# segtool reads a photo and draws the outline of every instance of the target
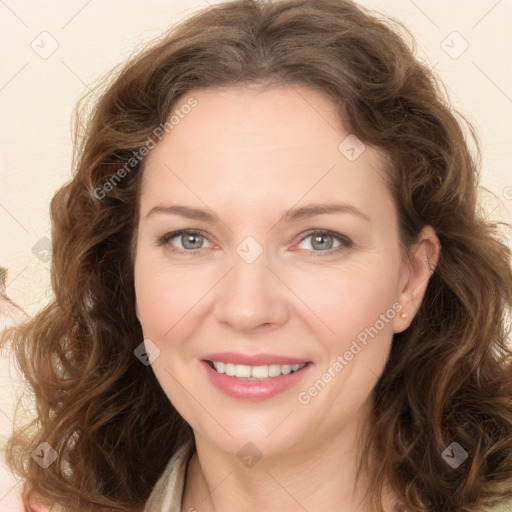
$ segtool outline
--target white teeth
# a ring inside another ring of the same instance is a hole
[[[281,373],[281,365],[273,364],[274,365],[269,365],[268,370],[268,376],[271,377],[275,377],[280,375]]]
[[[289,374],[292,370],[292,369],[291,365],[283,365],[281,369],[281,372],[286,375],[287,374]]]
[[[247,365],[235,365],[235,373],[236,377],[240,377],[247,378],[251,376],[251,367]]]
[[[269,377],[269,369],[268,365],[263,365],[261,366],[257,366],[251,367],[251,377],[259,379],[264,379]]]
[[[235,366],[234,364],[226,363],[225,367],[225,371],[226,375],[231,376],[235,376]]]
[[[217,362],[219,363],[216,363],[215,367],[219,374],[220,373],[225,373],[226,364],[222,362]]]
[[[213,362],[213,366],[218,373],[224,373],[229,376],[241,378],[256,379],[265,379],[275,377],[297,371],[306,365],[305,363],[290,365],[280,365],[276,364],[255,366],[243,365],[236,365],[231,363],[217,362]]]

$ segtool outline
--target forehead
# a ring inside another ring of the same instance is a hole
[[[213,150],[222,142],[220,149],[229,149],[232,153],[248,151],[261,153],[285,147],[294,147],[303,153],[311,148],[313,139],[321,137],[326,144],[336,145],[343,128],[335,105],[318,91],[299,84],[268,87],[255,85],[227,87],[195,90],[183,96],[176,104],[173,110],[179,112],[190,99],[194,98],[198,105],[186,115],[182,116],[167,138],[168,145],[179,146],[183,144],[188,148]],[[149,160],[156,156],[150,153]],[[316,151],[313,158],[319,158]]]
[[[238,199],[256,208],[262,206],[262,197],[269,205],[275,198],[274,204],[296,203],[307,194],[311,201],[330,199],[350,199],[362,209],[376,207],[381,199],[390,203],[383,177],[385,157],[374,148],[368,147],[354,160],[350,160],[342,150],[344,141],[354,137],[345,130],[335,104],[319,92],[302,85],[294,84],[269,88],[238,86],[214,89],[193,90],[183,96],[174,106],[173,112],[178,114],[192,97],[197,105],[192,109],[183,109],[178,121],[146,158],[141,202],[164,200],[183,193],[197,202],[198,197],[221,198],[232,203]]]

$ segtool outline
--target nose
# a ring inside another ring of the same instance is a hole
[[[277,277],[279,271],[270,268],[268,259],[265,251],[254,261],[249,263],[237,254],[233,254],[233,265],[231,270],[216,288],[215,307],[215,315],[218,322],[238,332],[248,333],[258,330],[275,328],[284,324],[288,321],[291,310],[291,305],[290,301],[291,293],[281,279]]]

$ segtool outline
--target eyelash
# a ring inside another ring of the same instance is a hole
[[[331,255],[345,249],[350,248],[354,243],[348,238],[335,232],[327,230],[314,230],[307,233],[299,242],[300,243],[312,235],[316,235],[331,236],[340,242],[340,246],[326,251],[313,251],[305,250],[310,257],[321,257],[324,255]],[[204,248],[189,250],[183,250],[175,247],[170,244],[170,240],[171,240],[181,235],[197,235],[207,239],[205,235],[202,231],[190,229],[186,229],[167,233],[157,240],[157,246],[163,246],[172,252],[190,255],[200,255],[200,253]]]

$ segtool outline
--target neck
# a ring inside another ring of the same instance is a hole
[[[367,475],[357,474],[360,453],[357,448],[360,444],[357,426],[352,424],[340,431],[339,436],[329,440],[320,439],[306,450],[300,445],[295,451],[263,457],[251,467],[244,465],[236,456],[220,450],[196,433],[196,450],[189,464],[182,503],[182,512],[234,512],[240,510],[240,503],[244,503],[244,512],[267,512],[327,510],[335,510],[339,512],[369,512],[368,505],[364,501],[368,484]],[[392,512],[393,507],[391,498],[383,498],[384,511]]]

